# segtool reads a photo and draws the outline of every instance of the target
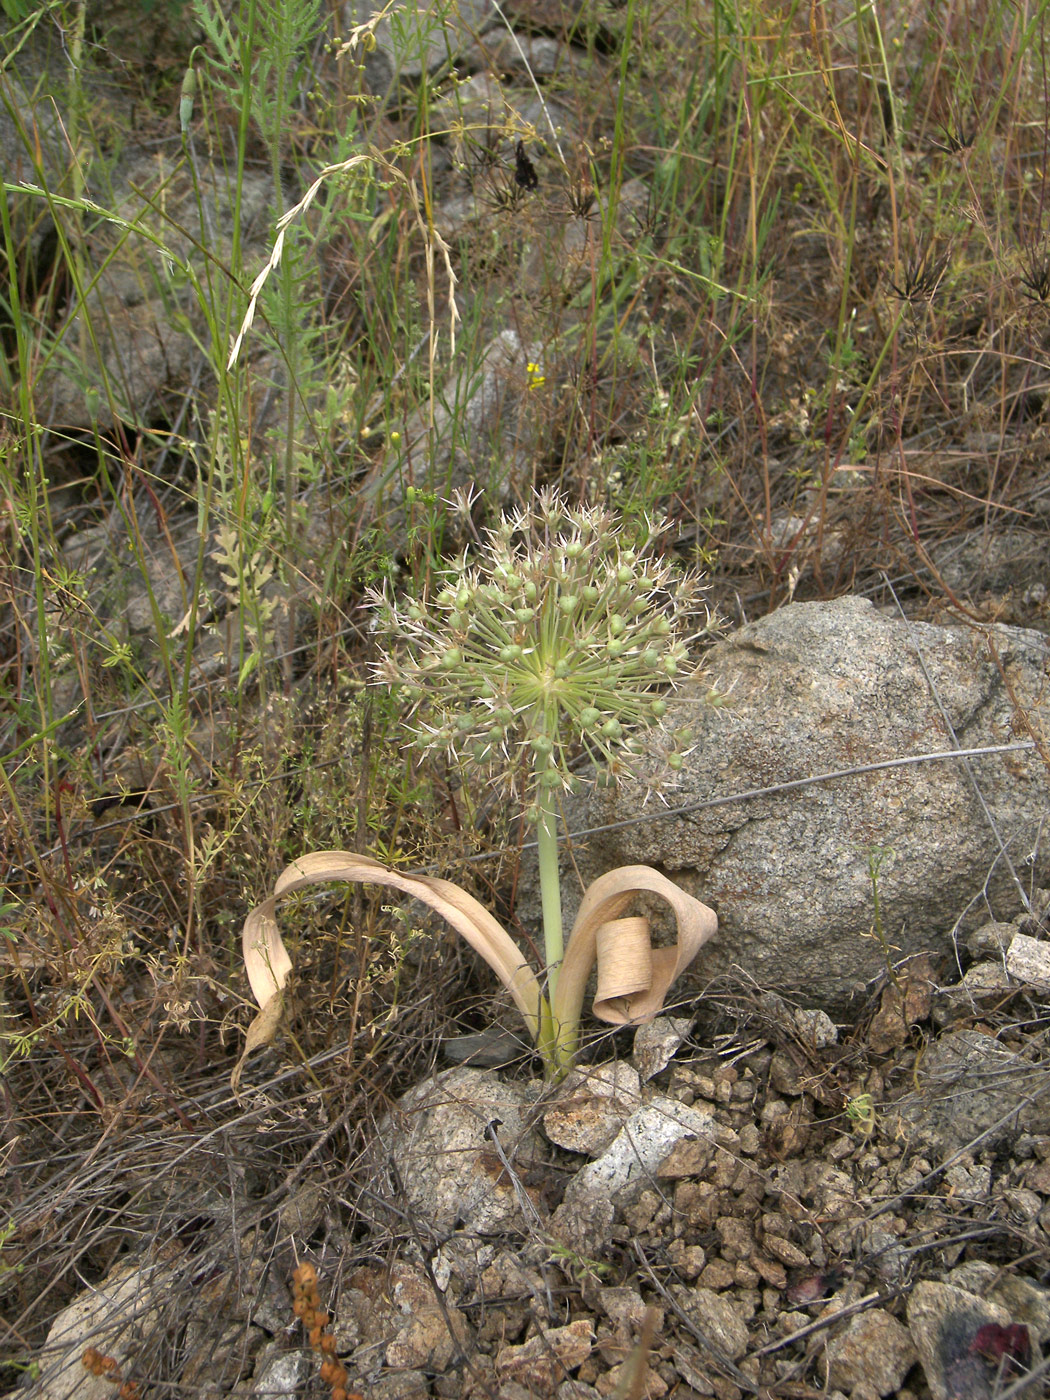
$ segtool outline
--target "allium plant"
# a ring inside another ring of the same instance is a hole
[[[564,951],[556,826],[559,793],[578,786],[573,764],[583,751],[600,773],[618,774],[644,751],[640,731],[660,725],[668,708],[661,691],[674,684],[688,656],[679,620],[695,620],[700,581],[649,555],[655,534],[646,521],[638,547],[628,545],[623,527],[603,508],[573,507],[547,491],[533,508],[506,518],[489,536],[473,568],[463,558],[431,600],[400,605],[382,599],[380,632],[404,643],[387,657],[380,670],[416,704],[414,742],[425,749],[439,748],[492,778],[524,802],[526,817],[536,827],[548,987],[553,999]],[[666,758],[671,767],[680,766],[687,732],[668,737],[661,729],[661,738],[673,740]]]
[[[376,632],[394,641],[379,673],[410,701],[412,742],[425,749],[440,749],[514,794],[536,829],[546,967],[545,991],[505,930],[470,895],[447,882],[403,875],[346,852],[305,857],[281,876],[275,896],[323,877],[380,881],[413,894],[440,911],[493,966],[520,1008],[551,1076],[561,1076],[575,1057],[584,989],[594,960],[600,965],[595,1014],[616,1024],[643,1022],[658,1013],[668,986],[717,927],[714,913],[647,866],[624,867],[598,878],[585,895],[567,948],[564,941],[556,825],[560,793],[578,787],[577,759],[589,758],[600,776],[616,777],[645,756],[648,769],[662,746],[670,770],[680,766],[687,733],[666,731],[667,696],[687,664],[687,631],[700,619],[701,581],[652,553],[658,533],[645,521],[634,534],[602,508],[571,506],[554,493],[542,493],[535,507],[508,517],[489,535],[475,562],[458,561],[428,598],[400,603],[378,595]],[[250,916],[243,939],[253,988],[261,1005],[284,980],[274,969],[287,958],[273,922],[274,899]],[[657,893],[671,904],[679,923],[676,948],[651,949],[646,920],[617,917],[639,890]],[[712,628],[705,611],[701,631]]]

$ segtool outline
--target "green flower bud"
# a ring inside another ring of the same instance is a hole
[[[530,603],[535,601],[538,596],[538,589],[537,584],[530,579],[525,581],[522,591],[525,598]]]
[[[614,614],[609,617],[609,628],[613,637],[618,637],[625,631],[627,624],[622,615]]]
[[[514,614],[515,618],[519,624],[524,626],[535,617],[535,608],[516,608]]]
[[[531,746],[534,752],[541,756],[549,755],[553,750],[554,746],[553,742],[549,736],[541,734],[534,737],[531,741]]]
[[[518,660],[523,653],[523,648],[517,644],[509,644],[500,649],[499,658],[502,662],[509,663]]]
[[[609,640],[606,646],[606,651],[609,657],[614,659],[620,657],[623,653],[626,645],[619,639],[614,638]]]
[[[462,663],[463,656],[461,649],[457,647],[451,647],[446,650],[441,659],[442,666],[447,669],[451,669],[458,666]]]
[[[669,655],[662,660],[662,670],[669,676],[675,675],[678,670],[678,664],[675,658]]]
[[[456,630],[462,629],[466,624],[467,619],[465,614],[457,610],[453,610],[449,615],[449,623],[452,628]]]
[[[600,597],[600,590],[596,587],[592,585],[587,585],[582,590],[582,595],[584,600],[589,606],[593,606],[597,602]]]
[[[620,584],[625,585],[630,584],[634,578],[634,571],[626,565],[621,565],[617,571],[617,578]]]
[[[554,674],[556,679],[564,679],[570,674],[570,664],[566,659],[562,658],[557,661],[554,668]]]
[[[666,714],[668,706],[666,701],[660,698],[652,700],[650,707],[652,713],[657,719],[661,718]]]
[[[562,787],[562,779],[556,770],[548,768],[538,775],[538,783],[541,788],[548,790],[554,790]]]
[[[643,654],[641,658],[644,666],[651,671],[655,671],[660,667],[660,653],[653,648],[649,648]]]
[[[567,543],[565,547],[565,554],[568,559],[575,560],[581,557],[584,552],[584,546],[582,542],[578,540],[572,540]]]
[[[558,602],[559,609],[565,616],[572,616],[578,608],[580,600],[578,596],[570,595],[563,595]]]
[[[618,739],[622,736],[623,732],[622,726],[618,720],[611,718],[602,725],[601,731],[603,738],[614,740]]]
[[[600,711],[592,706],[584,708],[580,713],[579,719],[584,728],[590,729],[597,725],[601,718]]]
[[[666,760],[669,767],[675,771],[681,771],[684,761],[683,756],[677,752],[673,752],[668,755]]]
[[[468,714],[461,714],[456,717],[455,722],[456,729],[461,733],[466,733],[473,729],[474,723],[472,716]]]
[[[456,593],[455,601],[458,609],[463,610],[468,609],[471,599],[470,591],[465,584],[461,584]]]

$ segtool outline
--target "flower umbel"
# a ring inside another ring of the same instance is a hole
[[[430,599],[399,606],[382,599],[382,626],[404,642],[404,652],[383,662],[384,679],[401,683],[415,706],[413,742],[426,749],[441,748],[507,782],[533,804],[542,793],[574,786],[572,762],[582,749],[598,767],[620,768],[642,752],[638,731],[660,724],[668,706],[660,691],[673,686],[688,662],[683,625],[696,617],[701,580],[651,555],[658,533],[646,519],[631,529],[599,507],[571,507],[552,493],[543,493],[535,509],[515,514],[489,533],[479,563],[469,568],[464,557],[448,574]]]

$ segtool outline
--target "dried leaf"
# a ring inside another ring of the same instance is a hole
[[[384,885],[417,899],[442,916],[490,965],[512,996],[534,1040],[540,1027],[541,995],[538,980],[509,934],[475,898],[452,882],[398,872],[369,857],[342,851],[307,853],[287,867],[277,879],[274,894],[248,915],[242,932],[242,946],[248,980],[254,997],[264,1012],[286,983],[293,966],[276,923],[275,913],[277,900],[308,885],[336,881]]]
[[[717,931],[717,917],[712,909],[685,892],[651,866],[621,866],[595,879],[586,891],[569,938],[558,984],[553,1013],[560,1025],[573,1026],[578,1022],[590,968],[598,960],[598,993],[592,1007],[595,1017],[615,1025],[639,1024],[652,1020],[660,1011],[671,984]],[[668,901],[676,917],[678,940],[674,946],[652,948],[647,919],[618,917],[638,893],[644,892],[653,893]]]
[[[254,1050],[267,1046],[272,1043],[283,1015],[283,993],[279,991],[272,995],[247,1028],[244,1047],[231,1075],[231,1089],[234,1094],[238,1093],[239,1083],[245,1061]]]

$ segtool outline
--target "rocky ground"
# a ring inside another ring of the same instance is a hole
[[[72,1162],[37,1208],[40,1231],[58,1230],[71,1196],[115,1213],[127,1242],[117,1263],[59,1313],[41,1352],[32,1394],[56,1400],[154,1392],[265,1396],[342,1389],[385,1400],[486,1397],[815,1397],[969,1400],[1046,1390],[1042,1347],[1050,1340],[1050,1080],[1046,1073],[1046,891],[1038,894],[1039,918],[981,927],[959,951],[965,976],[941,977],[921,954],[902,966],[852,1027],[743,983],[713,986],[698,1018],[673,1017],[595,1048],[595,1061],[554,1089],[512,1067],[440,1069],[379,1116],[341,1169],[340,1150],[355,1140],[344,1115],[320,1129],[324,1100],[299,1073],[259,1080],[213,1132],[180,1132],[176,1121],[130,1137],[118,1159]],[[325,1318],[311,1340],[293,1314],[292,1271],[313,1264]],[[7,1270],[5,1291],[47,1288],[40,1259],[33,1270]],[[101,1376],[84,1369],[86,1346],[102,1356]]]

